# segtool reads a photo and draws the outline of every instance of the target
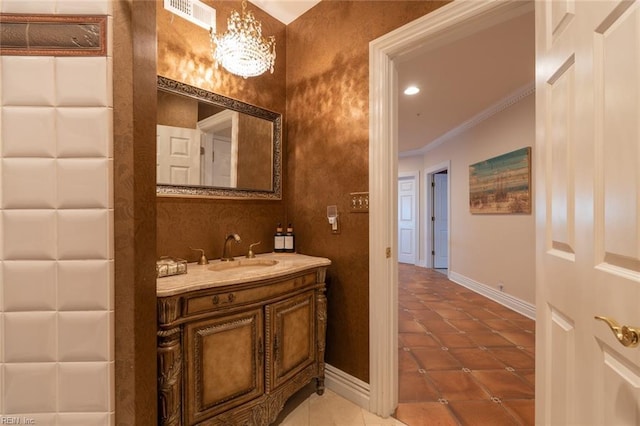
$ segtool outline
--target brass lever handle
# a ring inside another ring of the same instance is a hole
[[[608,318],[603,316],[595,316],[595,319],[603,321],[609,326],[611,330],[623,346],[632,348],[638,346],[640,342],[640,329],[635,327],[630,327],[625,325],[621,326],[613,319]]]
[[[250,244],[248,254],[247,252],[246,258],[255,258],[255,255],[253,251],[253,247],[257,245],[261,244],[261,241],[257,242],[252,244]]]
[[[198,265],[205,265],[209,263],[208,259],[206,258],[205,253],[203,249],[196,248],[192,248],[190,247],[191,250],[200,252],[200,258],[198,262]]]

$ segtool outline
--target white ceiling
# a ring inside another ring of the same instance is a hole
[[[257,6],[280,21],[287,25],[318,3],[321,0],[251,0],[251,3]]]
[[[513,95],[533,86],[535,76],[534,13],[532,8],[523,14],[471,33],[464,37],[439,46],[417,55],[412,55],[409,60],[398,63],[398,108],[399,152],[420,150]],[[410,97],[401,93],[409,85],[417,85],[421,90],[419,94]]]
[[[517,14],[502,18],[489,26],[485,23],[477,28],[470,26],[464,32],[464,37],[458,35],[447,40],[429,45],[417,52],[397,61],[399,92],[398,107],[399,153],[425,151],[432,144],[502,101],[532,85],[535,77],[534,30],[534,15],[532,7],[524,8]],[[287,25],[316,4],[317,0],[251,0],[254,4]],[[410,84],[417,85],[421,90],[419,94],[412,96],[401,94],[405,87]]]

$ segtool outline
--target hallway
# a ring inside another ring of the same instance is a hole
[[[409,426],[446,425],[494,426],[505,425],[534,425],[534,372],[535,322],[491,300],[448,280],[445,275],[435,270],[399,263],[399,343],[399,404],[395,417]]]

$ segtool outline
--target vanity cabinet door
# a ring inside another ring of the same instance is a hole
[[[267,373],[268,381],[267,392],[271,391],[314,362],[316,358],[315,305],[314,291],[310,291],[289,299],[267,306],[266,311],[268,326],[268,336]]]
[[[255,309],[247,312],[189,323],[185,327],[185,356],[186,368],[185,387],[186,423],[191,425],[258,397],[264,393],[264,362],[263,313],[262,309]]]

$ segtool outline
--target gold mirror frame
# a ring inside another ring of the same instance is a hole
[[[273,123],[273,167],[272,172],[273,182],[271,191],[199,186],[186,186],[159,184],[156,185],[156,196],[181,197],[196,197],[238,199],[271,200],[280,200],[282,196],[281,176],[282,160],[281,153],[282,115],[278,113],[261,108],[168,78],[157,76],[157,89],[162,91],[192,98],[199,101],[212,104],[267,120]]]

